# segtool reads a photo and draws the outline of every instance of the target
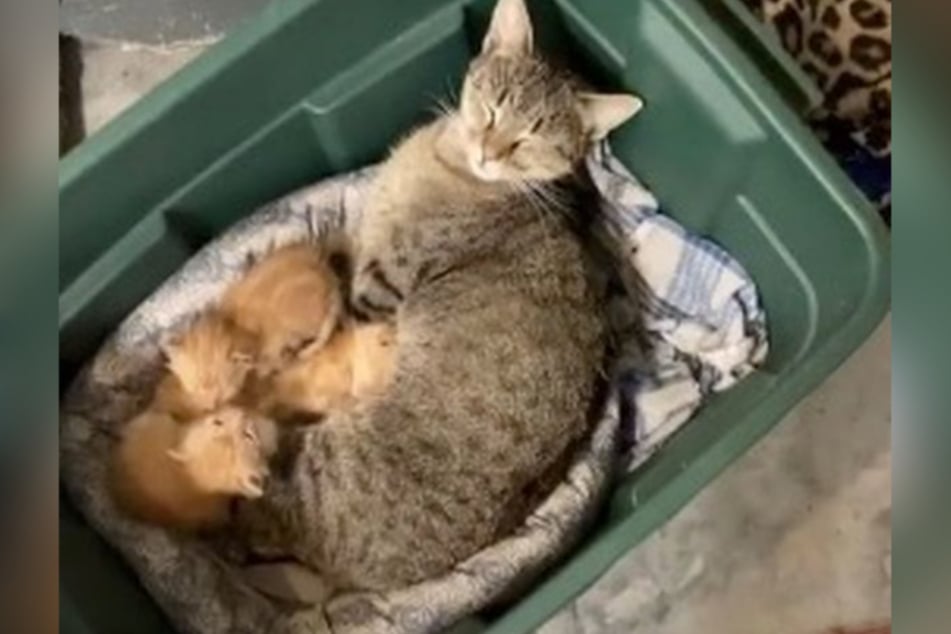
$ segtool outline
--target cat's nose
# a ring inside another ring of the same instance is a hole
[[[487,144],[484,149],[484,155],[486,162],[493,162],[498,161],[504,156],[504,148],[497,142]]]

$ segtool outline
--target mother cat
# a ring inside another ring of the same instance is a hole
[[[573,173],[592,143],[632,116],[641,105],[634,96],[588,94],[532,53],[532,29],[523,0],[499,0],[481,54],[472,62],[463,87],[460,108],[416,131],[398,145],[379,171],[366,202],[351,294],[355,309],[371,319],[395,319],[398,326],[398,360],[394,382],[387,393],[354,414],[328,420],[302,432],[289,473],[270,482],[264,503],[245,520],[268,527],[266,541],[292,546],[294,556],[318,569],[338,589],[387,590],[438,575],[495,540],[527,514],[525,492],[585,434],[605,351],[605,329],[583,249],[561,210],[541,208],[551,199],[538,188]]]

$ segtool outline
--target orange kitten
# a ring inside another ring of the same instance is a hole
[[[311,244],[303,243],[279,248],[252,266],[242,279],[227,291],[221,303],[222,312],[239,327],[257,337],[259,341],[258,360],[262,374],[267,374],[281,366],[282,362],[305,346],[319,347],[327,340],[336,327],[342,308],[342,299],[337,278],[330,265],[328,254]]]
[[[310,352],[278,373],[269,384],[263,399],[264,407],[278,415],[301,413],[320,415],[333,411],[352,407],[360,400],[372,397],[387,387],[392,375],[395,361],[396,344],[394,327],[387,324],[360,324],[346,326],[332,337],[325,346]]]
[[[271,421],[257,420],[245,411],[230,406],[188,423],[180,423],[168,414],[149,410],[132,419],[123,430],[121,439],[115,451],[112,467],[113,488],[118,504],[135,518],[168,527],[192,530],[215,527],[227,521],[230,500],[235,497],[256,498],[262,496],[264,480],[267,476],[267,458],[274,450],[276,441]]]
[[[239,394],[252,367],[256,345],[255,339],[218,312],[213,310],[201,317],[176,340],[165,346],[167,371],[155,389],[152,408],[186,419],[201,415],[223,406]]]
[[[241,391],[252,369],[263,375],[270,374],[280,366],[284,357],[295,352],[304,344],[321,346],[336,326],[342,303],[337,280],[326,257],[312,245],[302,243],[280,248],[264,257],[227,291],[219,307],[202,316],[177,340],[165,347],[168,372],[160,381],[155,391],[153,407],[183,419],[201,415],[232,401]]]

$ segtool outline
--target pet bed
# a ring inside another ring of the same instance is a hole
[[[206,634],[278,632],[328,632],[333,634],[434,632],[532,583],[540,573],[574,547],[601,506],[617,468],[636,468],[701,405],[705,396],[733,385],[764,359],[767,348],[765,320],[752,279],[721,248],[690,234],[658,210],[655,198],[614,158],[606,144],[595,149],[588,160],[588,170],[601,198],[594,223],[624,279],[609,302],[614,330],[623,346],[615,367],[613,384],[590,438],[576,454],[562,482],[515,533],[461,563],[444,576],[382,595],[344,594],[312,609],[293,610],[251,589],[214,541],[183,536],[132,521],[115,508],[108,489],[107,459],[123,423],[146,403],[161,367],[160,345],[216,299],[245,270],[247,263],[276,246],[305,239],[318,241],[328,230],[352,231],[360,221],[361,197],[373,168],[329,179],[271,203],[240,222],[204,248],[127,317],[67,391],[61,411],[61,474],[68,493],[92,526],[122,554],[179,631]],[[632,302],[630,292],[636,289],[639,301]]]

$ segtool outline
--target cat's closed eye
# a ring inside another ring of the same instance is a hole
[[[487,131],[493,129],[496,123],[497,119],[497,113],[496,109],[491,106],[487,104],[483,104],[483,107],[485,115],[484,125],[483,129]]]

